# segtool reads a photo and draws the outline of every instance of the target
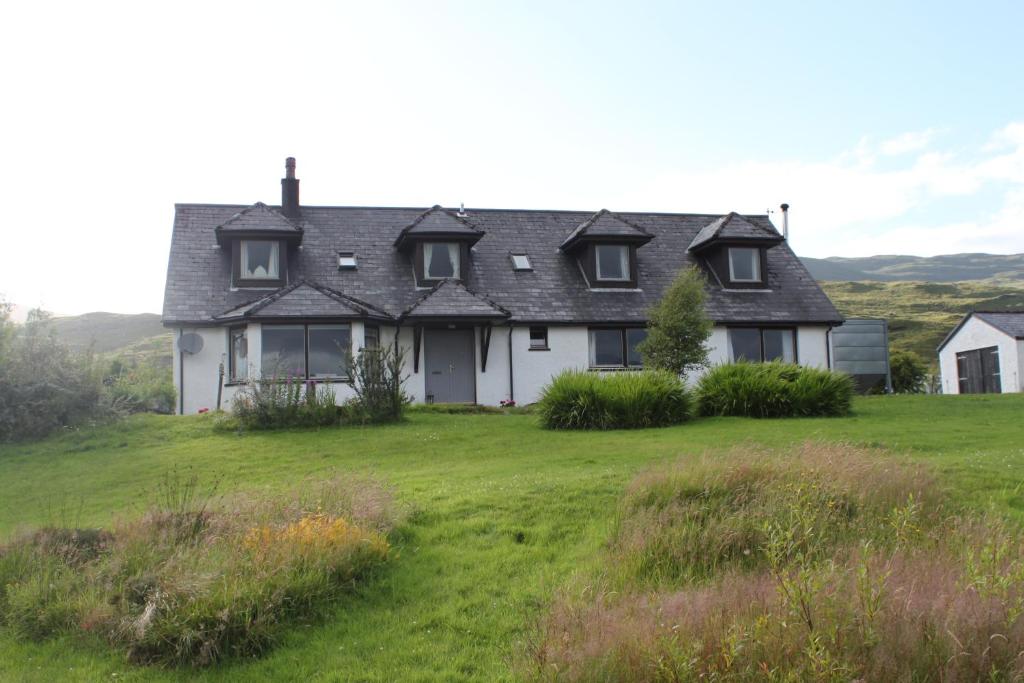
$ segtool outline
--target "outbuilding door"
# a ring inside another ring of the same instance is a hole
[[[1001,393],[1000,367],[998,347],[989,347],[958,353],[956,354],[959,388],[959,393],[963,394],[974,393]]]
[[[475,373],[474,334],[472,329],[447,330],[426,329],[424,333],[426,384],[426,402],[441,403],[474,403],[476,399],[475,392]]]

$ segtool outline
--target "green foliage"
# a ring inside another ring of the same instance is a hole
[[[699,380],[697,392],[701,415],[709,416],[744,416],[764,418],[810,416],[842,416],[850,412],[855,385],[847,374],[779,362],[757,363],[742,361],[713,367]]]
[[[681,270],[660,301],[649,310],[648,336],[637,346],[647,368],[665,370],[680,376],[707,365],[708,351],[706,343],[711,333],[712,323],[705,312],[705,277],[696,267]]]
[[[924,393],[927,377],[927,367],[923,359],[914,352],[897,351],[890,354],[890,368],[893,392],[898,393]]]
[[[666,371],[647,370],[638,372],[602,373],[569,370],[557,375],[543,390],[537,409],[542,425],[551,429],[621,429],[665,426],[682,422],[690,417],[692,405],[691,395],[678,376]]]
[[[171,367],[124,359],[116,358],[111,362],[104,381],[105,390],[115,405],[128,413],[151,412],[170,415],[175,410],[176,392],[174,386]]]
[[[110,533],[91,530],[47,529],[20,537],[0,550],[0,620],[23,638],[38,640],[71,633],[95,633],[125,652],[132,662],[206,667],[226,657],[258,656],[268,650],[297,618],[306,620],[326,614],[337,599],[350,592],[369,571],[388,560],[390,547],[386,537],[400,516],[387,490],[374,482],[350,477],[328,481],[283,498],[235,500],[232,506],[212,505],[210,495],[201,492],[194,477],[182,479],[175,475],[166,479],[157,504],[142,518],[120,522]]]
[[[340,415],[334,391],[329,386],[320,386],[314,381],[304,381],[291,378],[283,381],[274,377],[251,380],[236,393],[232,401],[232,413],[242,428],[259,430],[298,427],[316,427],[338,425]]]
[[[31,311],[25,325],[17,326],[10,321],[10,307],[0,302],[0,441],[22,440],[42,437],[60,428],[73,427],[113,416],[115,412],[110,402],[102,392],[101,375],[92,355],[74,353],[56,337],[49,323],[50,317],[42,311]]]
[[[392,347],[384,346],[376,348],[362,348],[355,357],[350,356],[347,364],[350,370],[355,398],[345,403],[345,416],[348,421],[363,423],[380,423],[400,421],[411,399],[403,390],[403,384],[408,377],[402,375],[405,353],[404,347],[396,352]]]

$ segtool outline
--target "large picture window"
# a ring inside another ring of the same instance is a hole
[[[796,363],[796,351],[795,330],[791,328],[751,328],[732,328],[728,329],[729,344],[733,361],[745,360],[755,362],[779,360],[783,362]]]
[[[349,324],[318,324],[314,325],[264,325],[262,329],[262,370],[264,377],[316,379],[348,376],[347,359],[351,341],[351,333]]]
[[[423,244],[424,274],[426,279],[460,279],[460,249],[457,243],[428,243]]]
[[[648,332],[642,328],[595,328],[590,330],[589,338],[590,366],[594,368],[611,368],[642,367],[642,358],[636,348],[638,344],[646,338]]]
[[[600,245],[595,246],[596,264],[596,276],[598,280],[625,281],[630,280],[629,255],[629,248],[625,245]]]
[[[735,247],[728,248],[729,270],[730,280],[734,282],[747,283],[756,283],[762,281],[761,272],[761,259],[760,248]]]
[[[252,240],[241,240],[240,245],[241,250],[240,261],[240,277],[244,280],[280,280],[280,243],[276,241]]]

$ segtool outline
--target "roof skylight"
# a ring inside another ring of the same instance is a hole
[[[527,255],[522,253],[518,254],[510,254],[514,271],[531,271],[532,267]]]
[[[338,261],[338,266],[339,270],[353,270],[357,268],[357,260],[354,252],[339,252]]]

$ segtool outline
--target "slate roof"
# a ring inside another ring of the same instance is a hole
[[[410,224],[401,231],[395,241],[395,247],[402,248],[410,237],[455,236],[464,238],[475,242],[485,233],[465,218],[452,211],[445,209],[439,205],[435,205],[421,214]]]
[[[300,236],[303,230],[277,210],[266,205],[261,202],[257,202],[233,215],[215,228],[219,234],[272,232],[277,233],[293,233]]]
[[[467,209],[469,223],[483,234],[471,250],[464,286],[508,312],[512,321],[544,323],[645,323],[647,308],[656,302],[681,268],[702,262],[687,249],[697,234],[720,216],[703,214],[623,213],[618,216],[654,237],[654,242],[637,250],[639,290],[590,291],[574,259],[558,249],[565,239],[595,214],[589,211],[560,211]],[[289,249],[288,269],[291,282],[303,280],[362,301],[396,318],[420,300],[425,291],[416,287],[410,255],[393,246],[400,233],[426,213],[420,208],[302,206],[303,232],[302,247]],[[219,324],[218,316],[252,301],[262,293],[250,290],[231,291],[231,249],[218,246],[214,229],[247,207],[238,205],[178,204],[176,208],[163,311],[164,324]],[[842,317],[784,241],[767,251],[768,291],[726,291],[710,279],[707,306],[710,317],[718,322],[780,323],[841,322]],[[358,269],[338,270],[337,252],[350,250],[358,255]],[[778,235],[766,215],[744,216],[743,220],[768,234]],[[509,253],[528,253],[533,271],[512,270]]]
[[[945,338],[937,348],[940,352],[971,317],[976,317],[1015,339],[1024,339],[1024,311],[975,311],[967,314]]]
[[[690,243],[689,249],[695,251],[715,239],[730,240],[782,241],[782,237],[770,223],[758,225],[733,212],[718,218],[701,229]]]
[[[559,247],[564,251],[570,251],[577,243],[586,238],[623,238],[632,242],[645,243],[654,237],[651,234],[617,215],[610,212],[606,209],[601,209],[578,226],[563,242]]]
[[[311,317],[349,317],[389,319],[389,314],[367,303],[320,285],[301,280],[254,301],[243,304],[217,316],[218,320]]]
[[[443,280],[402,314],[400,318],[446,318],[451,317],[474,318],[507,318],[510,313],[486,298],[471,292],[459,282],[452,280]]]

